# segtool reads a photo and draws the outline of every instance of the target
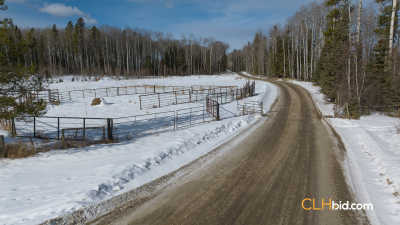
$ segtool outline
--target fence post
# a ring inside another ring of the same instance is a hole
[[[159,105],[158,103],[160,109],[161,107],[160,94],[158,94],[158,99]]]
[[[57,139],[60,140],[60,117],[57,117]]]
[[[83,140],[87,139],[86,138],[86,118],[83,118]]]
[[[0,158],[5,157],[5,145],[4,136],[2,135],[0,135]]]
[[[193,102],[192,101],[192,98],[191,89],[189,91],[189,103]]]
[[[11,120],[11,134],[14,138],[17,134],[15,122],[15,118],[14,116]]]
[[[216,114],[216,120],[219,121],[220,119],[220,109],[219,104],[220,103],[216,102],[216,112],[217,116]]]
[[[177,113],[175,110],[174,117],[174,130],[176,130],[177,122]]]
[[[139,96],[140,108],[141,111],[142,109],[142,98],[141,97],[143,96]]]
[[[33,137],[36,137],[36,117],[33,117],[33,124],[34,122],[33,131]]]
[[[107,132],[108,140],[113,140],[113,119],[109,119],[111,118],[107,119]]]
[[[174,91],[175,97],[176,102],[175,102],[177,106],[178,102],[177,99],[177,95],[176,91]]]
[[[58,103],[61,104],[60,98],[60,94],[57,88],[57,91]]]

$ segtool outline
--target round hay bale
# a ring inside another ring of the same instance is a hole
[[[103,101],[99,98],[94,98],[92,101],[91,105],[93,106],[100,105],[102,102]]]

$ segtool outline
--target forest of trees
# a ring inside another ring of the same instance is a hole
[[[11,19],[4,19],[0,25],[0,81],[3,87],[1,95],[5,95],[11,91],[40,88],[42,77],[70,74],[93,75],[120,75],[125,76],[158,75],[213,74],[224,72],[228,69],[236,72],[243,71],[277,77],[313,81],[319,85],[329,100],[337,105],[338,113],[345,113],[349,116],[357,117],[365,111],[372,110],[388,111],[400,105],[400,48],[398,22],[399,5],[396,0],[376,0],[367,6],[364,0],[326,0],[321,3],[315,2],[304,6],[283,25],[274,25],[266,35],[257,31],[253,41],[239,50],[235,50],[227,56],[228,45],[210,38],[204,39],[189,38],[175,39],[166,34],[128,28],[124,29],[106,26],[98,27],[85,25],[84,19],[80,18],[74,23],[69,21],[65,27],[31,28],[21,29],[13,23]],[[4,98],[0,103],[8,110],[16,102],[9,103],[10,99]],[[0,0],[0,11],[7,10],[4,0]]]
[[[214,74],[226,71],[227,67],[227,57],[226,52],[229,46],[222,42],[209,38],[205,39],[185,38],[181,40],[176,40],[165,34],[140,30],[126,29],[104,26],[97,28],[96,26],[86,27],[84,19],[80,18],[75,23],[69,22],[65,28],[58,28],[55,24],[51,28],[35,29],[20,29],[9,20],[7,26],[4,26],[3,35],[6,35],[6,40],[0,48],[0,53],[6,56],[9,65],[17,65],[32,69],[36,74],[49,75],[79,74],[86,75],[173,75],[196,74]]]
[[[321,86],[323,92],[331,102],[336,103],[340,112],[357,117],[367,109],[371,110],[388,111],[400,105],[400,49],[398,23],[398,14],[399,6],[396,0],[378,0],[368,5],[364,4],[364,0],[326,0],[322,3],[312,3],[303,7],[283,25],[274,25],[266,35],[260,32],[255,35],[253,42],[247,44],[243,49],[233,51],[229,56],[230,63],[233,71],[247,71],[252,73],[285,78],[289,78],[314,82]]]

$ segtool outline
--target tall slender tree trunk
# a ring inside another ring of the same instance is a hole
[[[390,29],[389,46],[389,57],[392,57],[393,47],[394,31],[395,20],[397,11],[397,0],[392,0],[393,2],[392,12],[391,23]]]

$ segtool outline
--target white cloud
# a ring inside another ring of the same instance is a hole
[[[67,17],[76,16],[83,17],[86,23],[91,24],[96,24],[97,20],[93,18],[89,15],[85,13],[78,8],[73,6],[69,6],[59,3],[54,3],[52,4],[47,4],[43,6],[43,7],[39,9],[41,12],[60,17]],[[22,0],[18,0],[16,1],[20,1]]]
[[[53,3],[55,4],[48,4],[44,6],[44,7],[39,10],[42,12],[47,13],[51,15],[64,17],[75,16],[84,16],[85,14],[80,10],[76,7],[67,6],[63,4],[57,3]]]

